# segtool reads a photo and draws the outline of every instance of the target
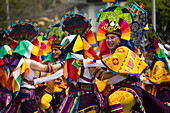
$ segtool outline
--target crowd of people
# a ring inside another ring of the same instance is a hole
[[[8,33],[4,30],[1,31],[0,44],[0,112],[3,113],[139,113],[170,113],[170,66],[169,53],[164,51],[170,51],[168,47],[164,44],[161,48],[159,40],[154,34],[155,32],[150,33],[150,35],[143,35],[147,40],[139,46],[137,47],[131,39],[132,33],[131,27],[124,17],[117,16],[118,20],[113,20],[117,18],[107,17],[100,22],[95,37],[91,29],[91,23],[81,14],[76,14],[73,10],[70,15],[64,15],[64,20],[50,28],[49,32],[47,34],[48,40],[47,44],[42,43],[40,44],[37,38],[40,36],[38,29],[31,23],[26,23],[22,22],[12,26]],[[92,45],[97,43],[96,40],[100,42],[99,47],[99,55],[93,50]],[[147,32],[146,27],[141,31]],[[108,8],[115,7],[116,6],[112,6]],[[105,11],[111,11],[106,9]],[[149,29],[153,30],[151,27]]]

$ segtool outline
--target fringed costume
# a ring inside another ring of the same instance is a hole
[[[62,42],[63,54],[65,55],[64,74],[65,77],[67,81],[67,84],[69,87],[68,93],[61,105],[58,111],[58,113],[64,112],[65,113],[67,112],[72,113],[86,113],[84,112],[90,113],[95,112],[99,112],[100,108],[100,105],[102,105],[102,99],[103,101],[101,94],[97,93],[95,90],[95,77],[90,73],[88,68],[84,68],[79,64],[79,60],[83,60],[85,58],[92,58],[98,59],[98,57],[95,53],[90,44],[95,44],[95,40],[94,35],[90,29],[91,28],[91,24],[90,23],[91,19],[87,20],[83,15],[83,13],[77,14],[75,14],[73,10],[72,11],[71,15],[64,15],[65,19],[63,22],[61,22],[64,31],[70,34],[70,36],[65,37]]]
[[[12,100],[7,106],[3,108],[2,113],[20,112],[30,113],[34,112],[38,112],[38,108],[37,104],[35,100],[35,91],[34,93],[35,86],[28,84],[27,81],[34,78],[35,77],[37,77],[37,72],[30,69],[30,65],[31,59],[38,59],[38,57],[31,57],[31,55],[37,55],[39,50],[38,47],[35,46],[31,43],[29,41],[33,42],[37,40],[35,37],[38,35],[38,30],[33,26],[31,22],[29,23],[24,23],[22,19],[20,24],[12,24],[12,27],[9,32],[9,37],[14,43],[15,41],[16,48],[14,45],[13,47],[11,43],[12,48],[15,48],[12,55],[12,60],[10,64],[11,66],[11,73],[10,73],[8,82],[7,87],[12,93]],[[21,41],[24,40],[30,40],[28,41]]]
[[[152,42],[147,46],[154,50],[155,54],[154,58],[150,65],[148,72],[148,74],[144,76],[140,77],[141,81],[146,84],[148,84],[154,86],[154,90],[153,90],[156,97],[160,99],[164,104],[170,107],[170,75],[170,61],[167,57],[163,50],[159,47],[158,39],[159,38],[153,35],[157,33],[153,31],[154,33],[150,35],[149,34],[147,38]],[[151,27],[150,31],[154,30]]]
[[[10,64],[11,60],[10,59],[12,54],[12,50],[10,46],[11,42],[12,41],[8,39],[5,28],[4,30],[0,31],[0,111],[6,106],[9,104],[12,99],[12,94],[7,88],[8,81],[10,74],[12,70]]]

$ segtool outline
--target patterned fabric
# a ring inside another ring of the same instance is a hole
[[[124,7],[120,6],[111,6],[113,7],[109,7],[102,12],[101,13],[98,18],[97,22],[101,23],[102,21],[108,18],[110,22],[111,21],[115,21],[118,22],[119,20],[119,18],[121,18],[125,20],[129,24],[133,22],[133,17],[131,13]]]
[[[53,110],[51,104],[49,108],[44,111],[47,113],[53,113]]]
[[[72,113],[78,113],[76,112],[84,113],[95,110],[97,112],[99,109],[100,108],[96,105],[99,105],[95,102],[97,102],[94,96],[93,92],[83,91],[79,91],[72,88],[71,87],[67,96],[62,103],[58,111],[56,112],[58,113],[62,113],[60,112],[65,113],[67,112]],[[87,100],[87,98],[91,99],[91,101]],[[75,91],[77,92],[74,92]]]
[[[23,102],[31,100],[35,100],[35,92],[33,90],[21,89],[21,90],[18,95],[15,99],[12,100],[15,102]]]
[[[123,113],[123,109],[121,104],[114,104],[116,105],[109,106],[111,113]]]
[[[103,108],[103,103],[104,99],[102,95],[100,95],[102,94],[96,91],[94,91],[95,95],[97,96],[98,102],[100,106],[100,108]]]
[[[1,109],[1,113],[13,113],[11,112],[15,113],[19,113],[21,109],[21,102],[13,103],[12,102],[10,103],[5,107],[4,107],[2,111]]]
[[[156,96],[157,91],[157,87],[158,86],[149,84],[149,87],[152,87],[148,90],[149,89],[146,90],[146,89],[148,86],[148,84],[142,83],[143,89],[152,94],[154,96]]]
[[[110,95],[108,99],[109,105],[109,107],[114,105],[121,104],[121,106],[124,112],[126,113],[130,112],[131,108],[135,105],[136,101],[132,93],[130,93],[126,91],[116,91]],[[113,109],[112,107],[111,111],[114,110],[118,110],[115,108]]]
[[[10,38],[9,36],[9,38],[14,41],[18,42],[24,40],[28,40],[30,41],[34,39],[34,36],[35,38],[38,34],[38,29],[35,27],[34,27],[32,22],[28,23],[24,23],[22,19],[21,22],[22,23],[16,24],[12,23],[12,26],[8,33],[9,33]]]
[[[103,71],[104,72],[100,67],[96,67],[94,71],[92,73],[94,76],[100,80],[103,80],[104,75]]]
[[[140,108],[143,112],[144,113],[145,113],[145,109],[140,98],[134,90],[129,88],[121,87],[123,88],[117,89],[120,90],[127,91],[133,94],[137,102],[140,107]]]
[[[144,38],[144,34],[145,36],[144,31],[145,31],[144,28],[146,26],[147,22],[147,14],[145,10],[143,8],[144,6],[141,2],[139,5],[135,2],[133,2],[128,9],[132,14],[134,18],[134,22],[133,22],[130,24],[131,36],[132,41],[138,49],[142,40],[143,42]]]
[[[146,11],[142,8],[144,8],[144,4],[140,3],[139,2],[139,6],[136,2],[131,2],[133,3],[129,6],[131,7],[128,7],[128,9],[132,14],[134,17],[140,15],[141,13],[145,13]]]
[[[90,30],[91,26],[90,22],[83,16],[78,14],[72,14],[70,15],[66,18],[65,19],[63,22],[62,27],[64,31],[65,32],[69,34],[70,34],[74,35],[72,34],[86,35],[89,30]]]
[[[95,84],[89,84],[77,82],[76,86],[75,84],[74,86],[73,83],[71,87],[77,90],[90,91],[94,91],[94,88]]]
[[[170,85],[170,75],[168,71],[165,67],[165,63],[161,61],[156,61],[151,71],[151,68],[148,73],[149,73],[149,80],[153,83],[159,85]]]
[[[53,94],[55,92],[62,92],[63,90],[64,89],[60,88],[58,84],[54,82],[57,80],[52,80],[45,83],[46,88],[43,89],[48,93]]]
[[[0,89],[0,111],[12,101],[12,94],[8,92],[8,93],[3,91],[3,93]]]
[[[11,101],[6,107],[5,106],[1,112],[4,113],[13,113],[11,112],[15,113],[19,113],[21,110],[22,106],[25,106],[26,108],[22,110],[26,110],[28,113],[32,113],[33,112],[28,112],[33,110],[34,111],[38,110],[38,108],[35,101],[35,95],[32,91],[26,90],[31,93],[24,93],[20,92],[16,98]],[[26,109],[30,109],[28,111]],[[29,104],[27,105],[25,104]],[[30,104],[30,107],[29,105]]]
[[[32,42],[26,41],[21,41],[16,47],[16,48],[13,52],[13,54],[17,53],[21,55],[22,56],[27,57],[25,58],[30,58],[31,56],[31,54],[37,56],[39,51],[39,48],[38,48],[31,43]]]
[[[23,79],[29,72],[28,63],[27,65],[26,58],[21,58],[17,66],[11,74],[10,76],[11,76],[14,78],[7,82],[9,82],[10,83],[8,87],[14,94],[14,98],[18,95],[21,85],[21,81],[23,81]]]
[[[12,51],[10,47],[7,45],[2,45],[4,46],[0,46],[0,74],[1,72],[0,77],[0,83],[4,89],[5,87],[6,89],[7,82],[10,75],[10,61],[7,55],[11,55],[10,56],[12,55]]]
[[[58,109],[57,113],[66,112],[73,113],[77,112],[78,107],[79,103],[79,99],[81,99],[79,97],[75,97],[76,94],[72,94],[74,95],[69,95],[71,96],[67,95],[67,96],[64,100],[60,107],[59,106],[59,111]],[[79,96],[83,94],[81,93],[79,93]],[[71,97],[73,98],[70,98]]]
[[[161,89],[160,87],[158,91],[166,90],[170,91],[170,87],[168,86],[162,86]]]
[[[43,87],[38,87],[35,89],[35,93],[37,104],[40,110],[41,109],[42,111],[40,104],[41,106],[41,99],[42,97],[45,93],[43,89],[41,88]]]
[[[97,105],[95,106],[89,106],[88,108],[78,111],[78,113],[96,113],[96,111],[98,107]]]
[[[118,74],[124,74],[137,75],[141,75],[147,67],[147,64],[139,58],[136,54],[126,47],[122,46],[121,46],[117,48],[113,54],[112,53],[110,57],[107,57],[101,60],[104,65],[111,71]]]

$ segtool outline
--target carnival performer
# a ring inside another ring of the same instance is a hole
[[[109,108],[110,108],[110,112],[115,113],[129,113],[133,106],[133,109],[140,112],[153,113],[168,113],[169,111],[168,107],[164,105],[161,101],[146,91],[142,89],[141,85],[139,84],[137,80],[137,76],[142,74],[147,68],[148,67],[146,63],[139,58],[134,52],[130,50],[131,48],[130,43],[127,41],[130,40],[130,29],[128,23],[124,20],[120,18],[118,24],[113,23],[115,22],[110,22],[110,26],[109,23],[108,19],[104,20],[99,26],[100,31],[102,30],[103,34],[100,32],[100,36],[103,38],[105,34],[106,39],[101,42],[103,46],[103,50],[105,49],[105,51],[101,51],[100,52],[106,53],[106,49],[110,51],[110,57],[107,57],[101,60],[97,60],[93,63],[87,63],[91,60],[88,59],[83,61],[85,67],[96,67],[94,70],[94,68],[90,68],[92,74],[101,80],[103,80],[116,76],[117,74],[120,75],[125,78],[124,80],[114,85],[115,88],[111,91],[109,93],[106,99],[107,99]],[[111,71],[109,72],[104,71],[99,67],[106,67]],[[154,103],[154,106],[149,106]]]
[[[4,113],[9,112],[7,113],[16,112],[20,112],[29,113],[38,112],[38,107],[35,98],[35,94],[34,92],[35,86],[28,83],[28,80],[32,80],[37,77],[37,71],[46,72],[52,72],[57,70],[62,67],[64,63],[63,62],[58,64],[52,65],[44,65],[38,62],[39,61],[40,61],[37,56],[38,52],[39,52],[39,48],[28,41],[29,40],[36,39],[35,37],[38,35],[38,31],[30,24],[26,24],[18,24],[13,27],[9,34],[14,39],[19,42],[12,54],[13,58],[18,59],[20,60],[15,64],[16,66],[13,71],[12,73],[11,71],[10,77],[8,82],[11,83],[7,86],[13,94],[12,99],[12,101],[0,112]],[[21,42],[22,38],[24,39],[28,39],[26,42],[26,40],[22,41]],[[22,30],[20,31],[14,31],[16,30]],[[27,30],[29,31],[28,33],[27,31]],[[32,32],[30,33],[29,33],[30,31]]]
[[[29,45],[27,49],[26,47],[25,50],[26,50],[25,53],[33,53],[35,56],[35,53],[38,53],[34,50],[38,50],[36,47],[29,42],[27,41],[21,41],[13,53],[14,54],[16,54],[19,58],[20,56],[20,60],[16,68],[12,73],[14,78],[13,78],[12,84],[11,83],[12,90],[14,94],[13,95],[13,102],[18,102],[18,104],[21,105],[21,111],[26,113],[31,112],[31,113],[34,112],[38,111],[38,107],[36,102],[35,99],[35,95],[34,91],[35,87],[34,85],[30,85],[28,82],[28,80],[32,80],[37,77],[37,71],[46,72],[52,72],[58,70],[63,64],[61,63],[53,65],[44,65],[34,60],[29,59],[28,56],[22,56],[23,52],[24,46]],[[11,103],[7,108],[11,106],[12,105],[12,101]],[[34,48],[30,49],[28,49],[32,46]],[[19,106],[18,107],[17,111],[18,109],[19,111]],[[28,50],[32,50],[32,52],[30,51]],[[21,101],[22,103],[22,104],[20,103]],[[9,111],[10,113],[10,110]]]
[[[56,112],[59,113],[68,113],[95,112],[99,112],[100,108],[99,105],[103,104],[102,103],[102,98],[101,94],[97,93],[94,88],[95,88],[95,77],[90,73],[88,68],[84,68],[79,60],[83,60],[84,58],[88,58],[93,57],[97,59],[98,59],[97,55],[95,53],[90,44],[93,43],[94,37],[94,35],[91,30],[90,31],[91,26],[90,22],[83,16],[83,13],[79,14],[75,14],[73,10],[72,9],[72,14],[67,16],[67,15],[64,16],[65,18],[62,25],[64,31],[70,33],[71,35],[64,38],[61,44],[62,44],[63,51],[61,52],[65,55],[64,76],[65,76],[67,81],[67,85],[69,86],[69,90],[67,95],[64,100],[60,106],[58,111]]]
[[[41,100],[41,104],[40,106],[44,108],[46,110],[50,111],[49,107],[50,108],[52,108],[49,102],[50,102],[51,100],[54,104],[52,104],[54,109],[53,108],[53,112],[57,112],[56,111],[61,103],[64,97],[64,93],[63,91],[67,88],[66,85],[66,79],[65,81],[64,76],[62,76],[58,77],[58,78],[54,80],[54,77],[50,77],[52,78],[48,80],[49,82],[46,83],[47,87],[43,90],[48,93],[45,93],[43,96]],[[54,40],[53,40],[51,48],[52,52],[52,56],[50,57],[51,54],[46,58],[44,64],[48,64],[48,65],[52,64],[56,64],[60,63],[62,59],[60,55],[61,53],[61,49],[60,51],[61,44],[60,46],[61,39],[58,38],[60,37],[55,37],[54,35]],[[44,78],[43,79],[47,81],[47,78],[48,77]],[[53,58],[55,61],[52,62]],[[52,101],[52,97],[53,97],[53,101]],[[40,81],[43,82],[43,80]],[[52,96],[54,95],[54,97]]]
[[[143,87],[143,89],[155,96],[156,96],[156,85],[153,84],[147,81],[148,82],[143,82],[143,78],[145,78],[143,76],[148,75],[148,70],[147,70],[144,75],[142,75],[140,76],[141,80],[141,83]],[[150,64],[151,66],[153,59],[154,61],[154,55],[156,54],[156,50],[155,50],[154,46],[146,46],[147,55],[146,56],[146,62],[150,68]]]
[[[141,82],[145,84],[145,86],[151,86],[148,88],[151,93],[159,99],[165,104],[170,107],[170,89],[169,85],[170,77],[170,62],[166,55],[163,51],[159,46],[157,39],[154,36],[152,39],[153,41],[147,46],[151,46],[149,47],[153,49],[151,50],[154,51],[154,56],[152,56],[152,62],[151,62],[149,67],[148,72],[145,76],[141,76],[140,78]]]
[[[63,69],[60,69],[58,76],[51,75],[55,73],[55,71],[51,73],[45,73],[49,75],[46,75],[45,77],[32,80],[29,81],[30,84],[35,85],[46,82],[44,86],[41,86],[41,88],[45,91],[41,92],[42,94],[36,96],[42,97],[40,99],[40,107],[43,112],[56,112],[56,111],[64,98],[64,94],[65,95],[64,91],[67,87],[66,86],[66,80],[64,78],[63,73]],[[61,55],[60,57],[61,52],[60,47],[61,49],[60,41],[61,43],[62,37],[59,38],[59,37],[60,36],[56,37],[55,34],[51,36],[53,37],[51,48],[52,52],[49,55],[43,62],[43,64],[53,65],[56,64],[60,63],[62,59]],[[45,74],[44,73],[44,72],[40,74],[41,75]],[[42,87],[46,86],[45,87],[45,88]]]
[[[49,103],[52,98],[53,94],[54,95],[53,99],[55,100],[53,101],[54,103],[53,107],[55,108],[53,110],[55,113],[61,103],[64,97],[64,93],[63,91],[67,88],[66,85],[66,81],[64,77],[65,76],[59,76],[61,77],[56,78],[58,79],[52,80],[46,83],[47,85],[48,86],[44,89],[45,91],[46,92],[42,98],[41,102],[41,106],[44,106],[44,110],[45,109],[47,108],[49,110],[48,108],[51,107],[48,105],[50,105]],[[59,43],[55,44],[53,43],[51,48],[52,50],[52,55],[55,60],[55,62],[53,62],[53,63],[49,61],[48,60],[44,60],[47,61],[46,64],[48,61],[48,66],[50,63],[55,64],[57,64],[61,62],[61,59],[59,55],[61,54],[61,50],[60,49],[61,45]],[[47,78],[42,78],[45,79],[47,80]],[[43,82],[42,79],[41,82]],[[55,78],[50,78],[53,79]]]

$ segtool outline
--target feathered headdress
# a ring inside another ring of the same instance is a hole
[[[48,52],[51,52],[51,47],[55,47],[53,46],[60,48],[61,46],[61,44],[60,44],[62,40],[66,35],[67,37],[67,34],[66,33],[62,31],[62,26],[61,28],[60,24],[57,24],[53,23],[53,27],[52,27],[48,30],[46,31],[48,31],[47,34],[48,41],[47,44],[47,49],[46,49],[48,54]]]
[[[100,41],[107,38],[104,36],[109,33],[118,34],[116,35],[121,35],[121,36],[120,38],[124,40],[130,40],[130,30],[129,25],[124,19],[120,18],[119,21],[118,25],[117,23],[116,25],[115,22],[111,22],[110,24],[108,19],[107,19],[100,23],[100,24],[97,30],[97,41]]]
[[[121,18],[120,17],[118,24],[115,24],[115,22],[111,22],[110,24],[108,19],[106,19],[102,22],[100,24],[97,30],[97,41],[101,41],[100,46],[99,44],[100,54],[99,56],[106,55],[104,54],[109,54],[109,51],[107,47],[106,46],[104,38],[105,40],[106,38],[105,34],[106,36],[106,34],[110,34],[110,33],[118,35],[120,38],[120,39],[129,41],[130,39],[130,29],[129,25],[126,21]]]
[[[129,45],[130,44],[129,39],[130,41],[130,31],[129,24],[131,24],[134,20],[133,16],[127,8],[125,7],[120,6],[118,2],[116,2],[116,3],[113,7],[111,3],[110,6],[106,5],[104,10],[102,9],[101,8],[100,13],[97,13],[97,22],[100,23],[100,24],[97,30],[97,41],[101,41],[99,45],[100,54],[99,56],[105,55],[110,53],[105,43],[105,34],[110,33],[112,33],[118,35],[120,37],[121,34],[121,39],[126,40],[125,42]]]

